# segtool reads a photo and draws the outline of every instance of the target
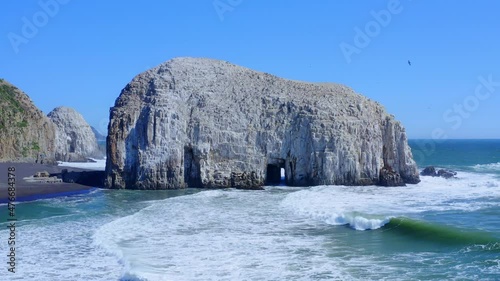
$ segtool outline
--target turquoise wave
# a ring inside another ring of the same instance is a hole
[[[396,218],[392,218],[383,228],[383,230],[388,231],[397,232],[398,234],[419,240],[425,240],[447,245],[491,245],[500,243],[500,239],[487,232],[471,231],[448,226],[436,224],[418,220],[411,219],[403,217]]]

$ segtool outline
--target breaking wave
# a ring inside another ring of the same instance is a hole
[[[500,162],[496,163],[484,164],[478,164],[471,167],[476,171],[480,172],[484,172],[495,173],[500,172]]]
[[[490,208],[496,202],[487,198],[500,197],[499,181],[491,175],[461,172],[455,180],[433,177],[422,177],[422,183],[405,187],[345,186],[323,186],[300,188],[273,187],[263,191],[221,190],[207,190],[193,194],[149,202],[149,206],[129,216],[119,218],[100,227],[93,236],[93,244],[114,256],[122,267],[121,280],[310,280],[312,276],[321,276],[317,279],[350,279],[351,274],[360,274],[345,268],[346,255],[357,264],[365,263],[371,268],[374,261],[367,257],[359,257],[344,249],[343,243],[336,244],[329,235],[318,234],[317,229],[332,229],[327,225],[344,225],[357,231],[374,230],[395,232],[400,237],[462,246],[495,244],[498,240],[486,233],[466,231],[466,226],[455,228],[439,223],[430,223],[417,219],[425,212],[468,212]],[[325,251],[333,251],[325,256]],[[338,256],[334,253],[347,253]]]
[[[441,225],[413,219],[401,217],[397,218],[392,218],[389,223],[384,226],[385,229],[421,240],[426,240],[451,245],[457,244],[460,245],[492,245],[499,242],[498,238],[493,237],[490,233],[460,229],[451,226]]]
[[[391,187],[383,188],[371,186],[360,187],[342,186],[318,186],[288,194],[281,204],[285,208],[298,215],[311,218],[332,225],[346,225],[357,230],[371,230],[380,228],[391,221],[391,219],[399,217],[409,217],[415,214],[431,211],[448,211],[452,210],[471,211],[482,209],[490,206],[487,200],[474,200],[491,196],[500,196],[499,181],[492,176],[461,172],[456,179],[449,180],[436,177],[422,177],[422,182],[416,185],[410,185],[406,187]]]

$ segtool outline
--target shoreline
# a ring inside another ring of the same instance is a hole
[[[63,167],[55,165],[44,164],[26,163],[2,162],[0,165],[0,204],[9,203],[8,192],[8,167],[15,167],[15,178],[16,198],[15,202],[23,202],[49,198],[60,197],[88,193],[99,188],[99,185],[88,185],[71,182],[57,182],[53,183],[35,182],[29,182],[23,178],[32,176],[36,173],[45,171],[56,177],[61,178],[63,170],[67,170],[69,174],[73,175],[78,174],[86,174],[94,172],[96,170],[67,167]]]
[[[19,195],[16,195],[16,200],[13,202],[17,204],[17,203],[30,202],[38,200],[55,198],[84,194],[88,194],[95,190],[97,190],[101,188],[96,188],[90,187],[92,188],[84,189],[77,189],[72,191],[56,192],[51,191],[47,192],[37,192],[29,195],[25,195],[20,197]],[[8,204],[10,201],[5,197],[0,197],[0,204]]]

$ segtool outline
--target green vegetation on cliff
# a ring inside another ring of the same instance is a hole
[[[28,122],[24,116],[25,110],[22,104],[19,100],[18,92],[19,90],[15,87],[7,83],[6,83],[4,79],[0,79],[0,129],[3,130],[10,128],[24,128],[28,127]]]
[[[15,87],[5,83],[2,78],[0,81],[0,129],[4,130],[11,125],[14,116],[20,113],[25,112],[20,102],[16,98],[16,89]],[[26,127],[27,125],[26,120],[22,120],[25,122],[19,122],[14,126],[19,127]]]
[[[27,146],[23,147],[21,153],[23,157],[26,157],[31,156],[36,157],[36,156],[40,150],[40,146],[39,146],[38,142],[33,142],[32,141],[31,146]]]
[[[20,103],[16,98],[16,93],[17,89],[13,86],[5,84],[3,84],[4,80],[2,80],[4,79],[0,80],[0,99],[1,109],[2,111],[8,108],[15,111],[24,112],[24,110]]]
[[[43,153],[51,158],[53,154],[53,143],[55,134],[52,122],[35,106],[29,97],[21,90],[4,79],[0,79],[0,161],[33,161],[39,153]]]

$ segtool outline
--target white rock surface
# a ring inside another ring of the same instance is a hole
[[[419,181],[417,166],[413,160],[404,129],[381,105],[353,92],[350,88],[339,84],[315,84],[288,80],[221,61],[195,58],[176,58],[137,76],[123,89],[110,113],[109,138],[107,146],[106,185],[113,188],[127,188],[150,189],[181,188],[186,186],[209,187],[258,188],[266,184],[267,169],[285,167],[287,185],[360,185],[379,184],[381,168],[388,167],[407,183],[415,183]]]
[[[80,113],[73,109],[68,107],[57,107],[47,115],[56,126],[55,141],[55,156],[57,161],[65,161],[78,162],[85,161],[90,157],[102,157],[101,152],[99,152],[97,141],[94,133],[89,125]]]

